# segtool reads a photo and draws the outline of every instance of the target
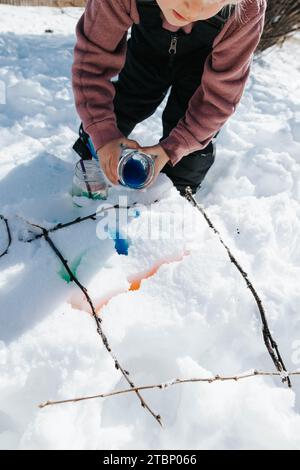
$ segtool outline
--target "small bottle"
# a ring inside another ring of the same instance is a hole
[[[101,169],[98,161],[94,160],[80,160],[75,167],[75,172],[73,180],[72,192],[72,196],[76,198],[74,201],[76,205],[80,206],[76,201],[76,199],[81,197],[90,199],[95,200],[103,200],[107,199],[109,186]]]
[[[143,189],[150,185],[153,180],[155,171],[155,166],[154,157],[145,153],[133,149],[127,148],[123,146],[122,153],[118,165],[118,177],[121,185],[134,189]]]

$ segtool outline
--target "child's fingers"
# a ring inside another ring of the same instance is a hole
[[[119,157],[119,155],[118,154],[113,157],[110,158],[110,162],[109,168],[110,170],[111,180],[114,184],[118,184],[118,177],[117,172]]]
[[[102,170],[107,178],[110,180],[108,181],[111,181],[109,176],[109,172],[107,166],[108,165],[104,162],[103,161],[101,166]]]
[[[116,184],[115,181],[115,179],[113,175],[113,171],[111,165],[111,157],[107,162],[105,166],[105,170],[107,178],[109,179],[111,183]]]
[[[113,184],[117,185],[118,183],[117,168],[119,159],[118,154],[116,155],[111,154],[109,157],[103,159],[103,161],[102,168],[106,176],[112,184]]]
[[[101,161],[101,165],[102,171],[103,171],[105,175],[111,183],[113,183],[112,178],[109,162],[111,160],[108,158],[102,158]]]
[[[140,146],[137,141],[130,139],[125,139],[127,140],[123,143],[130,148],[136,149],[140,148]]]

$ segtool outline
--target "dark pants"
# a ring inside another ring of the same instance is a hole
[[[153,114],[166,96],[170,88],[170,93],[162,115],[163,135],[161,140],[168,136],[171,131],[185,114],[190,99],[200,84],[207,52],[203,50],[203,58],[198,50],[180,57],[173,57],[169,59],[164,56],[153,55],[145,53],[145,49],[136,47],[132,37],[128,42],[126,62],[119,76],[118,81],[114,83],[116,93],[114,101],[114,105],[118,128],[127,138],[138,123],[142,122]],[[210,143],[205,149],[191,153],[180,160],[174,167],[167,163],[162,171],[168,175],[178,190],[183,191],[188,184],[195,193],[215,159],[215,144]]]

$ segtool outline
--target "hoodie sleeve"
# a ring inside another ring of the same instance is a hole
[[[178,123],[167,138],[162,140],[160,144],[168,155],[173,166],[186,155],[206,147],[217,132],[234,112],[242,96],[249,74],[254,51],[257,47],[263,30],[266,5],[265,0],[258,4],[256,0],[248,0],[240,20],[236,19],[234,13],[215,40],[212,51],[206,61],[201,83],[189,102],[188,108],[185,115]]]
[[[88,0],[86,8],[76,27],[76,33],[77,39],[74,51],[74,58],[72,68],[72,84],[76,109],[83,123],[84,130],[90,135],[96,150],[110,141],[123,136],[117,127],[113,104],[115,92],[111,79],[118,74],[123,67],[126,59],[127,33],[133,22],[138,22],[138,15],[134,0]]]

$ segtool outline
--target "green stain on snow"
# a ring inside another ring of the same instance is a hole
[[[68,264],[71,271],[74,276],[77,276],[77,271],[80,264],[87,251],[86,249],[85,251],[80,254],[76,257],[69,263]],[[67,272],[66,268],[62,265],[58,273],[61,278],[68,283],[72,282],[70,274]]]

